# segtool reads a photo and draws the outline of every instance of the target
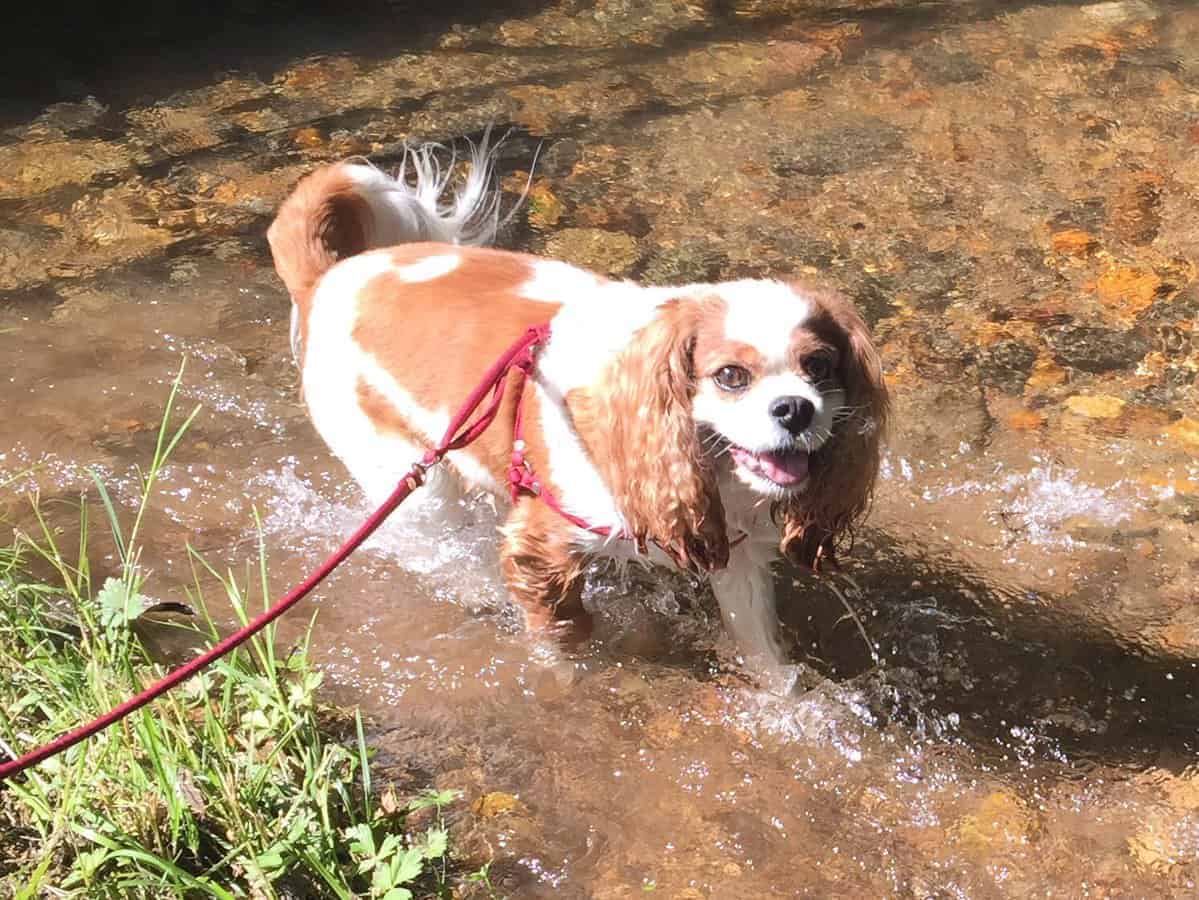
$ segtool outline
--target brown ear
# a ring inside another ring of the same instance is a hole
[[[684,568],[714,570],[727,566],[729,550],[723,507],[718,493],[715,470],[703,450],[690,411],[695,388],[692,357],[698,313],[695,303],[671,300],[661,306],[654,320],[638,332],[607,370],[599,383],[566,398],[577,429],[639,544],[654,540]]]
[[[810,483],[803,493],[776,506],[775,513],[782,526],[781,551],[794,562],[816,570],[824,560],[834,562],[837,551],[852,543],[854,528],[869,508],[879,467],[882,441],[889,413],[889,399],[883,377],[881,361],[871,339],[869,328],[848,300],[836,294],[818,292],[815,299],[830,317],[841,351],[840,376],[846,395],[843,408],[835,420],[832,437],[810,459]],[[815,293],[804,288],[805,295]]]

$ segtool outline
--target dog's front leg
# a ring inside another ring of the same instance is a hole
[[[547,506],[527,498],[516,504],[502,530],[503,538],[500,557],[501,567],[514,601],[523,609],[528,630],[546,632],[568,646],[579,643],[590,637],[593,625],[592,617],[585,609],[582,602],[584,555],[572,538],[573,526],[563,520]]]
[[[728,567],[712,574],[711,583],[727,629],[750,664],[773,669],[786,664],[786,658],[779,632],[774,585],[770,564],[775,547],[757,546],[747,541],[745,545],[733,549]]]

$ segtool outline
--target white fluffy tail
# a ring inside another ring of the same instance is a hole
[[[369,202],[375,219],[377,246],[424,241],[480,246],[493,243],[500,228],[507,221],[500,218],[502,194],[495,186],[494,172],[496,159],[501,142],[490,145],[487,133],[478,145],[471,143],[468,157],[469,169],[465,181],[456,187],[452,184],[457,155],[443,168],[438,156],[441,145],[430,143],[407,149],[398,172],[392,178],[368,162],[344,164],[346,171],[355,182],[361,195]]]
[[[500,220],[501,193],[495,185],[494,170],[501,141],[490,145],[487,133],[479,144],[470,144],[468,175],[460,186],[452,185],[456,156],[443,168],[437,156],[441,145],[427,144],[407,150],[397,175],[391,177],[369,162],[345,162],[321,168],[303,179],[281,207],[267,233],[276,268],[297,306],[305,306],[321,276],[339,260],[373,249],[406,243],[430,241],[463,245],[485,245],[493,242],[507,218]]]

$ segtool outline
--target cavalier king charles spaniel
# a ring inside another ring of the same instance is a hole
[[[598,556],[676,565],[708,576],[727,628],[747,658],[771,666],[783,662],[770,565],[780,554],[809,569],[830,558],[867,510],[877,473],[889,399],[867,325],[845,297],[793,281],[758,279],[658,288],[609,279],[566,263],[488,247],[500,226],[491,149],[472,146],[470,174],[456,189],[431,145],[410,151],[395,178],[366,163],[346,162],[322,168],[303,179],[281,207],[268,233],[276,269],[292,297],[292,346],[302,375],[302,394],[317,430],[373,501],[380,501],[441,436],[454,412],[494,361],[531,326],[550,326],[525,391],[508,390],[497,419],[475,444],[449,454],[410,502],[448,511],[479,489],[507,503],[501,550],[502,573],[529,626],[571,642],[590,633],[591,620],[581,601],[583,569]],[[530,490],[509,494],[514,450],[525,471],[536,474]]]

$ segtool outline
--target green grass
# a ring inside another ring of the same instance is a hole
[[[404,800],[370,781],[370,751],[359,714],[335,716],[320,704],[321,673],[310,664],[307,639],[282,653],[271,628],[183,686],[93,738],[0,787],[0,883],[18,899],[44,896],[333,897],[405,898],[450,896],[455,877],[442,809],[459,801],[454,792],[431,792]],[[81,503],[79,546],[61,547],[61,534],[34,503],[35,529],[0,550],[0,747],[6,756],[33,747],[107,710],[163,673],[137,637],[136,622],[148,609],[138,539],[159,472],[197,412],[172,425],[182,370],[167,401],[154,458],[141,476],[141,503],[127,526],[100,479],[94,481],[120,560],[120,575],[95,586],[87,565],[88,507]],[[188,547],[196,578],[188,603],[204,613],[201,582],[214,577],[238,616],[247,620],[254,590],[264,605],[268,597],[266,551],[260,539],[258,558],[240,582],[231,572],[219,573]],[[218,637],[206,613],[198,633],[206,645]],[[463,879],[491,893],[485,870]],[[31,564],[53,576],[31,577]]]

